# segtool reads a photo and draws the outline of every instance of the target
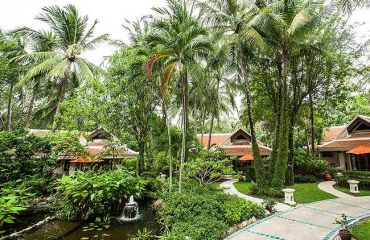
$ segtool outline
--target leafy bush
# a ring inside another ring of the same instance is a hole
[[[281,189],[276,189],[272,187],[262,187],[257,184],[253,182],[250,187],[250,190],[251,194],[259,196],[264,196],[274,198],[280,198],[284,195]]]
[[[370,179],[370,172],[362,171],[343,171],[342,174],[351,178],[362,179]]]
[[[18,179],[24,178],[31,175],[41,175],[46,167],[55,164],[55,159],[50,158],[52,146],[48,140],[28,134],[28,132],[24,130],[18,130],[20,131],[8,132],[0,132],[0,183],[11,181]]]
[[[122,203],[128,199],[130,195],[141,197],[143,193],[145,184],[144,180],[134,175],[134,173],[122,168],[118,168],[117,170],[110,172],[97,173],[93,172],[79,172],[74,176],[64,176],[60,179],[58,181],[56,189],[57,191],[52,200],[52,207],[55,211],[58,217],[70,219],[76,218],[81,219],[89,219],[97,217],[102,217],[120,208]]]
[[[246,181],[256,181],[255,169],[254,166],[247,166],[246,168],[245,166],[244,174],[246,177]]]
[[[317,181],[317,178],[315,176],[307,175],[295,175],[294,178],[295,182],[298,183],[313,183]]]
[[[192,158],[187,164],[185,169],[187,174],[190,178],[195,179],[201,184],[206,184],[213,183],[221,179],[222,174],[232,174],[233,172],[229,159],[225,156],[221,150],[209,151],[202,150],[194,156]]]
[[[351,177],[344,175],[346,176],[341,176],[336,178],[337,185],[342,187],[349,188],[349,183],[347,181],[351,179],[352,180],[358,180],[359,182],[359,184],[358,185],[360,190],[362,189],[366,190],[370,190],[370,179],[363,178],[359,178]]]
[[[194,240],[211,240],[218,239],[231,225],[253,217],[264,217],[264,209],[260,206],[251,202],[246,201],[235,196],[224,194],[222,191],[207,187],[203,185],[198,187],[193,186],[184,190],[182,193],[167,193],[162,196],[163,205],[158,212],[160,218],[160,222],[166,230],[165,239],[185,239],[189,237]]]
[[[18,199],[16,195],[11,194],[4,196],[0,196],[0,227],[2,227],[5,223],[10,224],[14,223],[15,217],[15,215],[19,214],[19,212],[26,209],[25,201]],[[0,230],[0,234],[4,233],[5,231]]]
[[[313,176],[317,178],[318,179],[322,179],[323,176],[325,172],[329,172],[333,177],[335,175],[336,171],[335,169],[329,166],[327,161],[318,159],[308,154],[304,151],[298,151],[294,157],[294,173],[298,175],[307,176]]]

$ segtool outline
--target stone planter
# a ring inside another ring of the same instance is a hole
[[[289,205],[296,205],[296,202],[294,201],[294,197],[293,193],[295,192],[295,189],[294,189],[286,188],[288,189],[283,189],[284,195],[285,195],[285,199],[284,203],[288,204]]]
[[[222,175],[221,178],[223,180],[232,180],[232,176],[230,175]]]
[[[348,180],[347,182],[349,183],[350,187],[350,192],[353,193],[359,193],[359,191],[358,187],[359,181],[355,180]]]

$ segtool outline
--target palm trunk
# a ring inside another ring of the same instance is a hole
[[[246,100],[247,102],[247,112],[250,130],[252,147],[253,155],[255,166],[256,176],[256,180],[257,184],[264,185],[265,185],[266,178],[264,177],[265,173],[265,171],[260,153],[258,144],[256,139],[255,132],[253,114],[251,94],[251,91],[249,75],[247,61],[247,59],[244,52],[242,48],[240,48],[239,51],[240,52],[242,73],[244,81],[245,87],[244,86]]]
[[[208,151],[209,150],[211,146],[211,142],[213,129],[215,114],[213,110],[211,118],[209,135],[207,147]]]
[[[56,119],[60,113],[61,102],[62,103],[64,101],[65,89],[67,85],[68,77],[69,76],[65,75],[63,80],[60,86],[60,87],[57,100],[55,113],[54,116],[52,127],[52,128],[54,132],[57,128],[57,123]]]
[[[173,175],[172,157],[172,148],[171,134],[170,127],[170,120],[168,116],[167,106],[166,105],[165,100],[163,100],[163,108],[166,118],[166,125],[168,137],[168,143],[169,147],[168,148],[169,166],[169,191],[172,191],[172,185],[173,179],[172,181]]]
[[[314,120],[313,103],[312,95],[312,91],[310,91],[309,96],[310,115],[310,124],[311,148],[311,153],[313,157],[315,154],[315,137]]]
[[[198,115],[197,106],[197,102],[195,99],[194,104],[193,114],[194,120],[194,129],[195,139],[197,138],[198,128]]]
[[[189,107],[188,96],[188,84],[187,73],[187,69],[184,65],[183,73],[182,71],[181,76],[183,101],[182,132],[182,140],[180,164],[179,175],[179,192],[183,191],[182,190],[182,186],[183,170],[184,164],[187,160],[187,149],[186,142],[188,127],[188,111]]]
[[[214,106],[212,113],[210,126],[210,130],[209,135],[207,149],[209,150],[211,146],[211,142],[213,129],[214,121],[215,117],[219,102],[218,101],[218,95],[219,87],[221,79],[222,78],[217,78],[217,84],[216,88],[217,92],[215,101]]]
[[[204,133],[205,123],[206,113],[205,108],[203,109],[202,120],[201,135],[201,143],[203,144],[204,137]]]
[[[24,127],[27,128],[29,128],[32,116],[33,108],[34,108],[34,104],[36,96],[38,89],[38,85],[40,84],[36,83],[34,87],[31,99],[28,107],[27,116],[26,118]]]
[[[12,82],[9,89],[8,103],[7,110],[7,131],[11,131],[12,125],[12,118],[13,102],[14,85]]]

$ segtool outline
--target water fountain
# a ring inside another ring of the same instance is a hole
[[[120,221],[125,222],[134,221],[140,218],[138,203],[134,201],[134,197],[131,195],[129,199],[129,202],[125,204],[122,215],[119,219]]]

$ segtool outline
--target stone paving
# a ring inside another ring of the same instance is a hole
[[[370,197],[354,197],[348,194],[342,195],[336,191],[329,182],[319,188],[326,191],[334,195],[341,195],[339,198],[321,201],[313,203],[301,205],[274,214],[240,230],[225,239],[228,240],[266,240],[270,239],[289,240],[332,240],[336,235],[339,229],[339,225],[335,224],[335,219],[341,217],[341,214],[345,214],[354,222],[359,219],[370,216]]]
[[[220,186],[224,191],[226,193],[233,195],[235,195],[246,200],[254,202],[262,205],[263,199],[250,196],[241,193],[234,187],[233,183],[237,181],[233,180],[229,180],[231,181],[226,181],[220,184]],[[280,203],[276,203],[278,204],[274,208],[278,211],[285,211],[291,208],[290,206],[285,204]]]

